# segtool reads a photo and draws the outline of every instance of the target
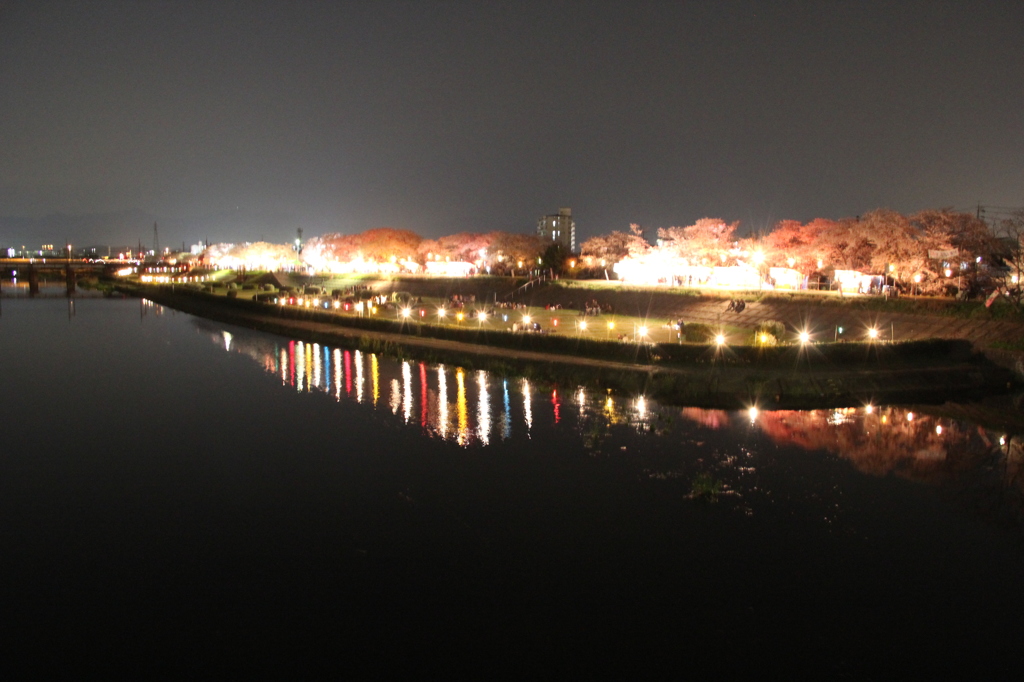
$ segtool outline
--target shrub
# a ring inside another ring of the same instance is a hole
[[[760,323],[755,329],[755,334],[766,334],[774,337],[777,339],[782,339],[785,335],[785,325],[781,321],[775,320],[767,320]]]
[[[684,338],[687,342],[696,343],[710,343],[715,338],[715,333],[709,325],[701,323],[692,323],[686,325],[683,330]]]

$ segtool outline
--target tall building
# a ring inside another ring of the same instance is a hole
[[[540,238],[546,241],[553,241],[561,243],[568,252],[576,252],[575,224],[571,214],[571,208],[560,208],[558,213],[542,217],[537,224],[537,233]]]

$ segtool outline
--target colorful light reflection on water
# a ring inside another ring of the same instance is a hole
[[[403,425],[417,425],[428,435],[466,446],[483,446],[518,435],[530,438],[539,418],[547,428],[574,429],[585,437],[596,430],[625,426],[635,435],[653,437],[663,432],[673,418],[711,430],[751,428],[775,444],[829,452],[851,462],[860,472],[875,475],[895,474],[920,481],[944,481],[989,459],[1000,462],[1008,481],[1019,481],[1022,461],[1021,439],[986,429],[965,420],[931,414],[916,407],[865,405],[858,408],[765,411],[753,407],[744,411],[666,407],[645,396],[625,397],[578,387],[558,387],[522,378],[500,377],[483,370],[469,371],[461,367],[410,360],[392,360],[375,354],[295,340],[279,341],[269,336],[218,330],[210,338],[226,351],[246,354],[285,385],[301,393],[323,393],[336,399],[388,409]]]

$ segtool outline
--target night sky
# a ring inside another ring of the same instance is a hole
[[[743,221],[741,230],[767,228],[779,219],[841,218],[883,207],[909,212],[929,207],[1024,206],[1024,3],[1018,2],[472,2],[32,2],[0,2],[0,246],[70,240],[78,244],[151,242],[153,220],[160,220],[161,243],[291,239],[301,226],[306,236],[384,226],[411,229],[427,237],[464,231],[532,231],[539,216],[572,206],[581,239],[638,223],[651,228],[689,224],[705,215]]]

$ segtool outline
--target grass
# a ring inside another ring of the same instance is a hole
[[[1024,321],[1024,311],[1006,301],[1000,299],[987,309],[983,301],[958,301],[946,298],[926,297],[904,297],[887,299],[880,296],[840,295],[838,291],[742,290],[656,286],[623,285],[616,281],[594,280],[559,280],[550,284],[567,289],[582,289],[644,293],[658,293],[685,298],[700,298],[716,300],[743,300],[749,302],[776,303],[797,303],[880,312],[939,315],[964,319],[1003,319]]]

